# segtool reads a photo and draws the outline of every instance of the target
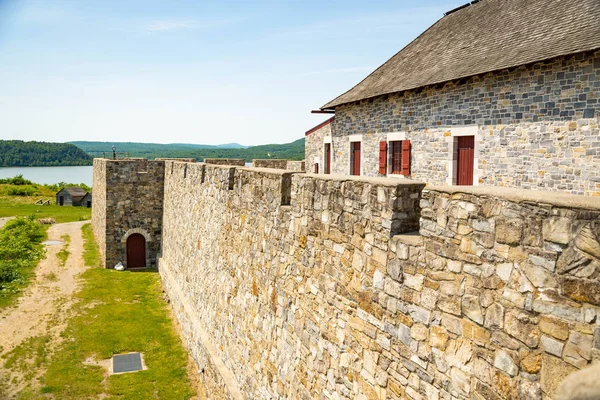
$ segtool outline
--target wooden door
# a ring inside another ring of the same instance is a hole
[[[360,161],[361,153],[361,143],[359,142],[353,142],[352,145],[352,175],[360,175],[360,165],[361,159]]]
[[[330,174],[331,168],[330,170],[331,158],[331,145],[330,143],[326,143],[325,146],[325,164],[324,173],[326,174]]]
[[[473,185],[474,159],[474,136],[464,136],[462,137],[458,137],[457,171],[457,185]]]
[[[136,233],[128,237],[127,242],[127,268],[146,268],[146,245],[144,236]]]
[[[64,198],[63,196],[59,196],[59,205],[62,206],[64,205]]]

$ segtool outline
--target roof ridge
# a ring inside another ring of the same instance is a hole
[[[600,26],[596,22],[600,15],[600,0],[486,0],[472,3],[439,19],[380,66],[351,88],[324,105],[320,109],[333,109],[339,105],[419,88],[552,59],[558,57],[600,49]],[[576,29],[571,21],[577,21]]]

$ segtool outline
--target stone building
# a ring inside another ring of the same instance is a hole
[[[483,0],[463,6],[450,12],[354,87],[323,106],[320,110],[335,112],[335,117],[307,136],[306,147],[307,172],[410,178],[438,185],[479,185],[551,190],[583,195],[600,195],[600,2],[592,0]]]
[[[161,245],[164,180],[165,173],[163,160],[149,161],[145,159],[135,159],[113,160],[95,158],[93,172],[94,193],[92,206],[92,223],[95,236],[98,243],[103,267],[112,268],[120,261],[126,268],[137,268],[156,267],[156,260]]]

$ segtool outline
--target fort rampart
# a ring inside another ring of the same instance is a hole
[[[563,377],[598,359],[600,346],[599,310],[600,302],[600,203],[593,197],[487,187],[430,187],[408,180],[309,175],[290,171],[165,161],[162,251],[158,265],[165,288],[204,381],[214,398],[367,399],[533,399],[552,398]],[[101,189],[95,181],[95,202]],[[95,226],[97,237],[103,232]]]

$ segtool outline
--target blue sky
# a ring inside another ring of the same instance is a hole
[[[412,40],[449,10],[462,4],[461,0],[381,1],[198,1],[108,0],[34,1],[0,0],[0,139],[40,140],[61,142],[78,140],[198,143],[214,144],[236,142],[248,145],[289,142],[301,138],[305,132],[328,116],[310,114],[310,109],[316,109],[350,88]]]

